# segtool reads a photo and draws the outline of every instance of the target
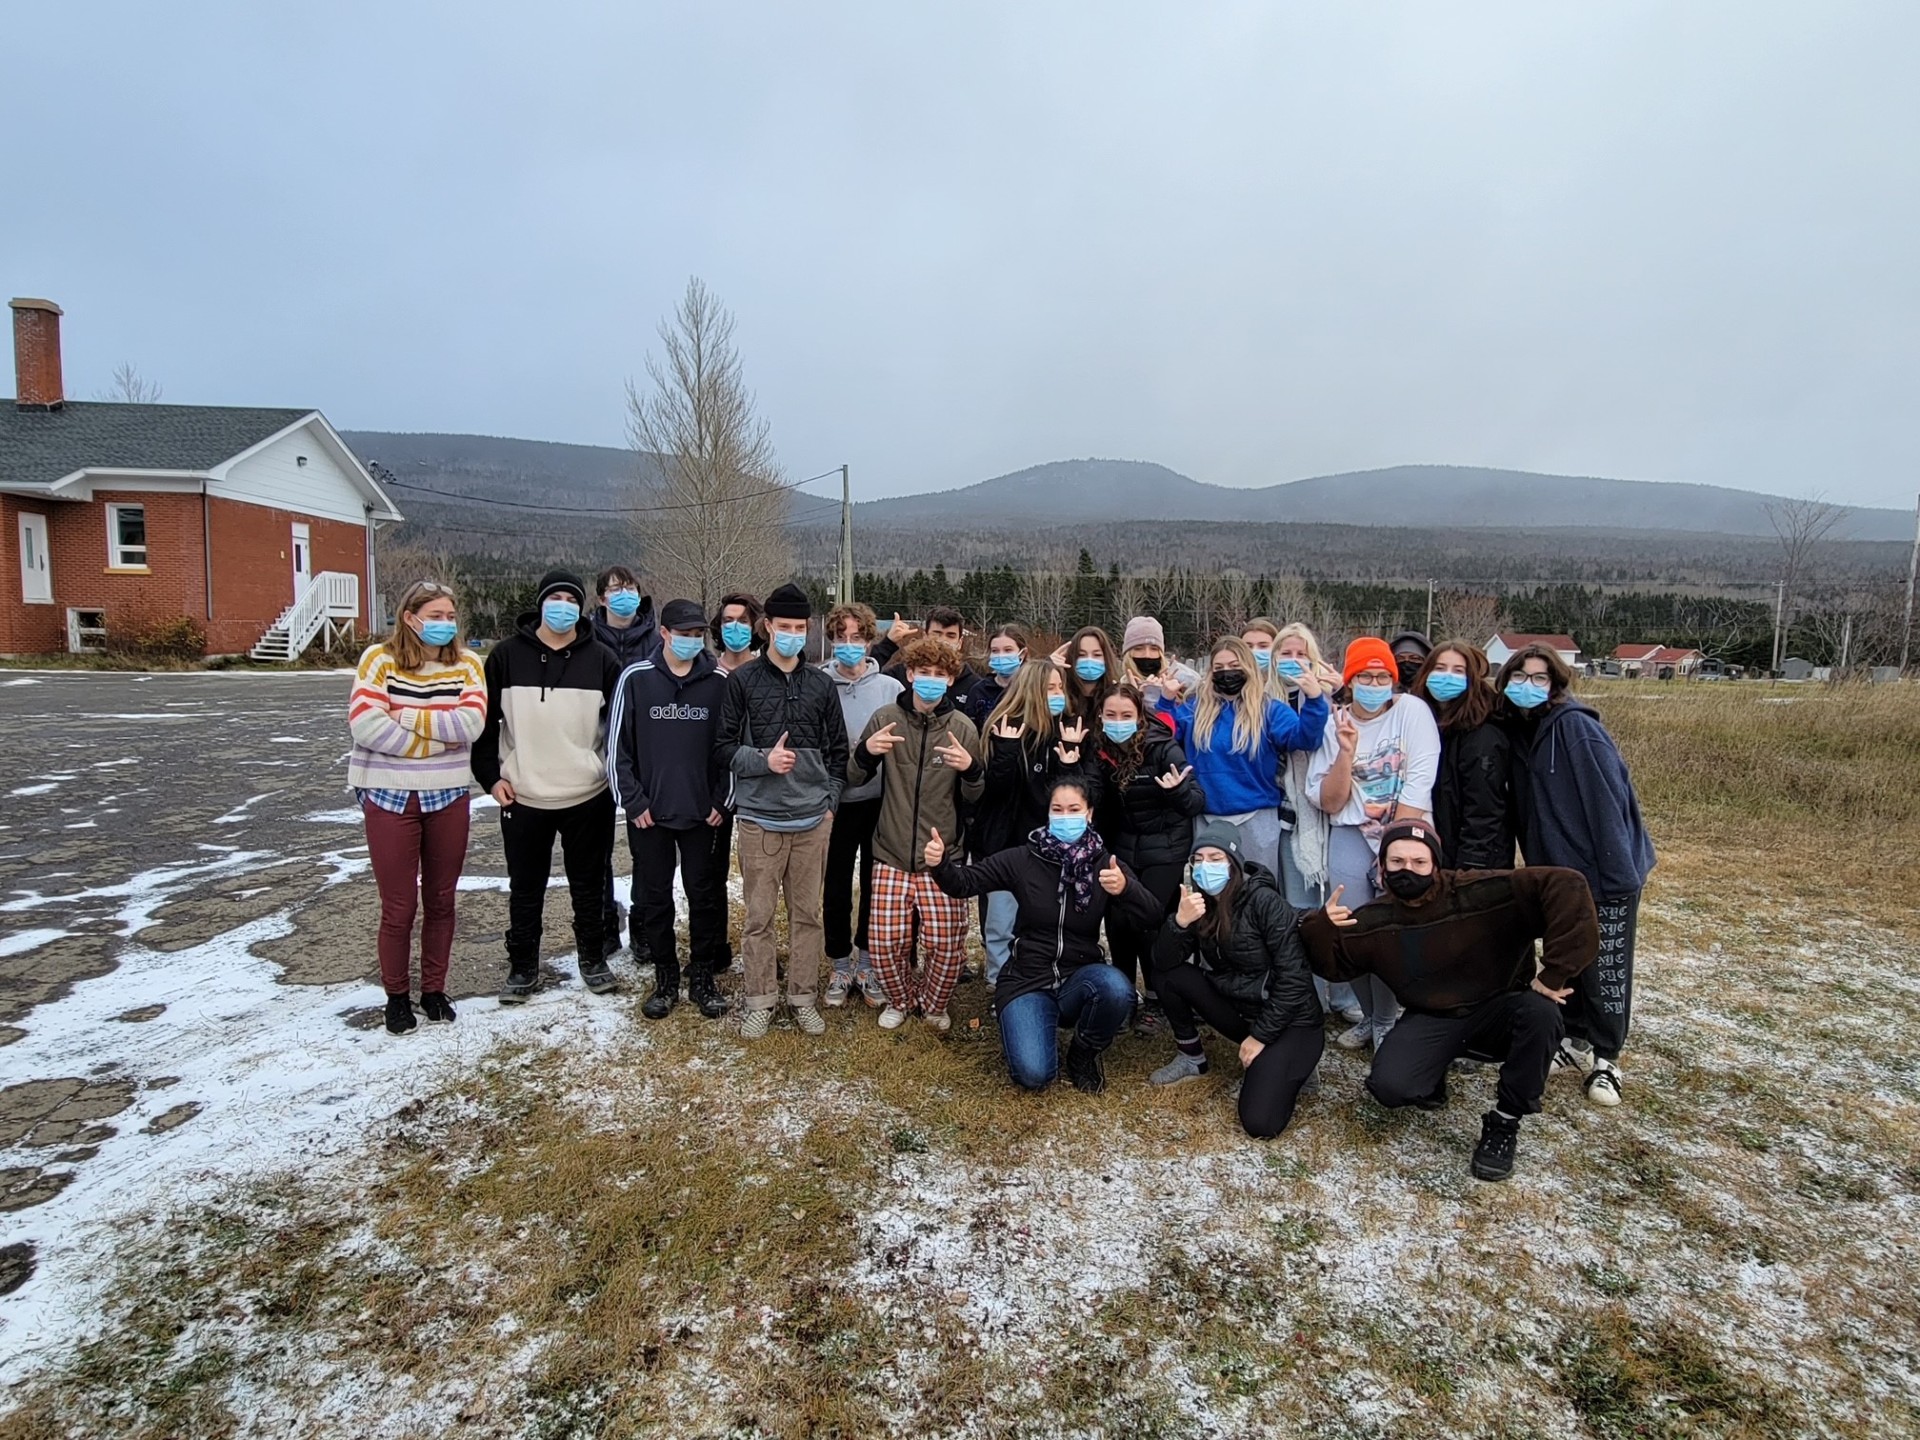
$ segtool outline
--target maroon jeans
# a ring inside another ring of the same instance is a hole
[[[410,992],[410,952],[416,912],[425,911],[421,924],[421,992],[445,992],[455,925],[456,888],[466,857],[469,832],[469,803],[467,797],[431,814],[421,814],[417,795],[410,799],[406,812],[397,814],[363,801],[369,852],[381,902],[378,954],[383,986],[391,996]]]

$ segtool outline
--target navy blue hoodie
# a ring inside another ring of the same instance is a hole
[[[651,655],[623,671],[615,691],[608,723],[608,774],[615,800],[631,822],[650,809],[655,824],[672,830],[704,825],[713,810],[725,811],[730,805],[731,775],[718,761],[716,743],[725,696],[734,682],[718,669],[714,654],[703,650],[685,678],[673,674],[657,647]]]
[[[1625,899],[1640,892],[1656,861],[1624,760],[1594,710],[1570,697],[1547,708],[1538,720],[1512,719],[1515,796],[1523,813],[1522,847],[1527,865],[1563,866],[1583,873],[1597,902]]]

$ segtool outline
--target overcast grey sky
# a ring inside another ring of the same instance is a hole
[[[761,4],[74,4],[10,13],[0,103],[11,155],[0,233],[0,284],[63,304],[69,393],[86,399],[128,358],[181,402],[315,404],[344,428],[468,431],[619,445],[623,389],[692,272],[736,311],[745,362],[790,475],[851,462],[861,497],[952,486],[1051,459],[1090,455],[1157,460],[1206,481],[1249,485],[1400,462],[1444,462],[1727,484],[1908,506],[1920,481],[1920,157],[1920,4],[1885,3],[1255,3]]]

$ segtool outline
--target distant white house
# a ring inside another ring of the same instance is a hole
[[[1516,632],[1499,632],[1483,647],[1490,662],[1496,669],[1515,653],[1532,645],[1538,645],[1554,650],[1570,668],[1579,664],[1579,649],[1573,638],[1567,635],[1531,634]]]
[[[1697,649],[1673,647],[1657,644],[1629,644],[1616,647],[1613,657],[1624,677],[1670,678],[1691,676],[1706,663],[1706,656]]]

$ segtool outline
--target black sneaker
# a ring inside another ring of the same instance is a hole
[[[584,961],[580,967],[581,977],[587,988],[597,994],[610,992],[617,988],[619,980],[612,974],[604,957],[596,960]]]
[[[421,1007],[427,1021],[434,1024],[451,1024],[456,1018],[456,1012],[444,992],[423,992],[421,996]]]
[[[389,1033],[397,1036],[411,1034],[418,1026],[408,994],[391,994],[387,997],[385,1011],[385,1027]]]
[[[506,983],[499,995],[499,1003],[504,1004],[520,1004],[541,987],[541,977],[537,968],[511,969]]]
[[[688,1000],[698,1008],[703,1017],[711,1020],[720,1018],[728,1013],[729,1004],[722,996],[711,976],[704,976],[696,974],[688,982]]]
[[[666,1018],[678,1002],[678,983],[657,982],[642,1004],[642,1013],[647,1019],[657,1020]]]
[[[1069,1045],[1065,1067],[1068,1078],[1075,1087],[1089,1094],[1097,1094],[1105,1089],[1105,1079],[1099,1052],[1076,1038]]]
[[[1471,1168],[1475,1178],[1488,1181],[1502,1181],[1509,1177],[1513,1169],[1519,1125],[1518,1119],[1504,1117],[1494,1110],[1484,1115],[1481,1137],[1472,1157]]]

